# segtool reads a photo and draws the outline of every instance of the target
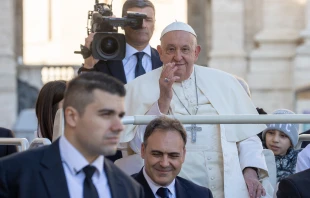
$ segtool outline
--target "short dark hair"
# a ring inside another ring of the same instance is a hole
[[[93,101],[93,91],[97,89],[122,97],[124,97],[126,93],[123,83],[117,79],[101,72],[97,72],[93,71],[94,72],[86,72],[81,74],[73,79],[68,83],[67,88],[65,92],[63,108],[65,110],[69,106],[71,106],[77,110],[81,115],[84,113],[85,107]]]
[[[179,120],[170,118],[165,116],[161,116],[157,118],[156,118],[150,122],[147,126],[144,134],[144,138],[143,143],[146,148],[147,144],[147,140],[156,130],[169,131],[167,130],[177,131],[181,136],[185,147],[187,140],[187,134],[182,124]]]
[[[62,80],[55,80],[57,81],[52,81],[45,84],[41,89],[38,96],[35,109],[38,122],[38,129],[37,133],[39,138],[42,135],[43,138],[47,138],[52,141],[53,131],[53,127],[56,113],[58,109],[58,105],[61,100],[63,100],[66,87],[66,81]]]
[[[122,13],[122,17],[126,16],[127,14],[128,9],[135,7],[143,8],[147,7],[151,7],[154,11],[155,14],[155,8],[152,2],[148,0],[128,0],[123,4]]]

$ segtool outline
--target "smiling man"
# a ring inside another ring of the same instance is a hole
[[[132,176],[144,187],[145,197],[152,198],[177,198],[196,197],[213,198],[212,194],[210,190],[204,187],[199,186],[187,180],[177,176],[180,171],[185,158],[186,151],[185,147],[187,139],[186,132],[181,123],[177,120],[166,117],[160,117],[150,122],[146,129],[144,136],[144,141],[141,147],[141,155],[144,160],[145,167],[138,173]]]

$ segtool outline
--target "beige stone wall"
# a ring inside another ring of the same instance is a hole
[[[305,29],[302,30],[300,34],[303,40],[303,44],[299,46],[296,50],[296,55],[293,63],[294,67],[293,71],[293,81],[294,91],[298,90],[298,89],[306,86],[310,87],[310,80],[309,76],[310,72],[310,2],[309,0],[306,2],[305,11]],[[295,101],[295,106],[296,110],[298,113],[302,113],[306,111],[310,113],[310,97],[303,99],[302,99]]]
[[[152,0],[156,10],[156,17],[155,30],[152,38],[150,42],[151,46],[156,48],[160,43],[160,35],[162,30],[169,24],[175,21],[178,21],[187,22],[187,1],[185,0]]]
[[[245,9],[244,16],[244,27],[245,35],[244,48],[248,58],[250,53],[250,52],[257,47],[257,43],[255,41],[255,35],[262,30],[263,24],[263,19],[262,15],[263,15],[262,11],[263,5],[262,0],[253,0],[249,1],[247,0],[243,0]]]
[[[304,12],[305,5],[302,2],[290,0],[264,0],[262,8],[262,17],[263,21],[261,31],[255,35],[255,41],[258,43],[257,48],[253,49],[250,54],[249,70],[247,78],[252,89],[255,104],[261,103],[264,101],[262,106],[269,112],[279,108],[285,108],[294,110],[294,68],[293,63],[296,52],[296,49],[300,41],[300,33],[304,25],[304,21],[305,17]]]
[[[202,65],[208,65],[209,61],[209,56],[211,49],[212,41],[211,43],[212,35],[212,17],[211,19],[212,14],[211,9],[212,11],[211,2],[212,1],[206,0],[196,0],[194,4],[192,1],[189,1],[188,8],[188,23],[194,28],[197,35],[198,44],[201,45],[201,50],[200,55],[198,59],[197,64]]]
[[[198,41],[207,49],[202,54],[203,58],[203,62],[207,61],[210,67],[217,68],[244,78],[250,86],[252,94],[252,98],[256,106],[264,108],[268,113],[278,108],[286,108],[291,109],[299,113],[296,104],[300,104],[295,99],[295,90],[301,86],[310,85],[310,81],[308,75],[310,71],[310,55],[309,51],[310,47],[310,41],[309,18],[310,8],[309,1],[305,0],[236,0],[232,1],[228,0],[210,0],[206,1],[189,1],[189,8],[198,8],[198,13],[189,16],[189,21],[199,33],[203,34],[207,39]],[[198,21],[205,21],[204,27]],[[199,11],[204,9],[206,12],[200,13]],[[207,12],[210,12],[209,17]]]
[[[0,38],[0,105],[0,127],[4,127],[11,128],[14,122],[16,117],[17,107],[16,84],[16,72],[15,49],[14,50],[15,42],[15,32],[14,34],[15,26],[15,16],[14,12],[15,0],[1,0],[0,3],[1,4],[0,9],[0,33],[1,31]]]
[[[247,67],[246,62],[246,55],[244,47],[245,36],[244,27],[244,12],[245,8],[243,0],[236,0],[232,1],[228,0],[217,0],[212,2],[212,46],[210,54],[210,59],[209,66],[215,68],[226,71],[241,77],[245,79]]]

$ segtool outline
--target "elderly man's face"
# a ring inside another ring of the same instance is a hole
[[[179,81],[185,80],[189,78],[193,70],[193,66],[197,59],[200,52],[200,46],[197,45],[196,37],[189,32],[181,31],[172,31],[165,34],[161,39],[161,46],[158,46],[157,49],[159,53],[161,61],[165,64],[172,62],[174,62],[178,69],[175,73],[175,75],[180,77]]]

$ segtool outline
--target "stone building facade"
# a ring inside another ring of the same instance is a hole
[[[0,33],[1,31],[0,38],[0,105],[0,126],[7,127],[11,127],[13,124],[17,116],[17,67],[15,47],[15,43],[16,39],[15,34],[16,30],[15,23],[16,16],[15,7],[15,2],[10,0],[0,0]]]
[[[310,108],[309,98],[303,98],[298,101],[295,92],[301,87],[310,86],[310,78],[308,77],[310,70],[309,53],[310,39],[309,41],[310,31],[309,25],[310,17],[310,2],[306,0],[209,0],[199,0],[197,1],[189,1],[188,8],[189,23],[193,25],[194,29],[198,31],[199,41],[206,50],[201,55],[199,61],[200,64],[220,69],[244,78],[248,82],[252,94],[252,98],[256,106],[264,108],[269,113],[278,108],[285,108],[294,110],[298,113],[307,112]]]
[[[263,108],[269,113],[278,108],[287,108],[302,113],[310,109],[308,94],[303,94],[301,98],[297,96],[296,91],[310,85],[309,75],[310,71],[310,0],[197,0],[193,1],[187,0],[152,0],[156,8],[156,24],[155,31],[151,44],[154,48],[159,42],[159,36],[163,27],[175,20],[184,21],[193,26],[198,35],[198,41],[202,49],[198,64],[220,69],[243,78],[248,82],[255,105]],[[29,72],[29,64],[41,67],[45,65],[79,65],[83,59],[71,53],[78,48],[80,43],[84,43],[87,11],[92,8],[94,2],[83,0],[79,2],[72,0],[40,0],[40,10],[34,5],[38,5],[38,0],[0,0],[0,31],[0,100],[1,104],[0,111],[0,126],[11,128],[16,119],[18,106],[17,78],[27,81],[30,85],[38,88],[42,85],[40,71]],[[120,16],[122,3],[126,0],[113,1],[113,10],[116,16]],[[34,15],[31,9],[36,10],[41,17],[45,12],[50,14],[41,18]],[[38,31],[42,31],[37,36],[32,34]],[[38,20],[35,24],[30,20]],[[71,9],[74,4],[74,11]]]

